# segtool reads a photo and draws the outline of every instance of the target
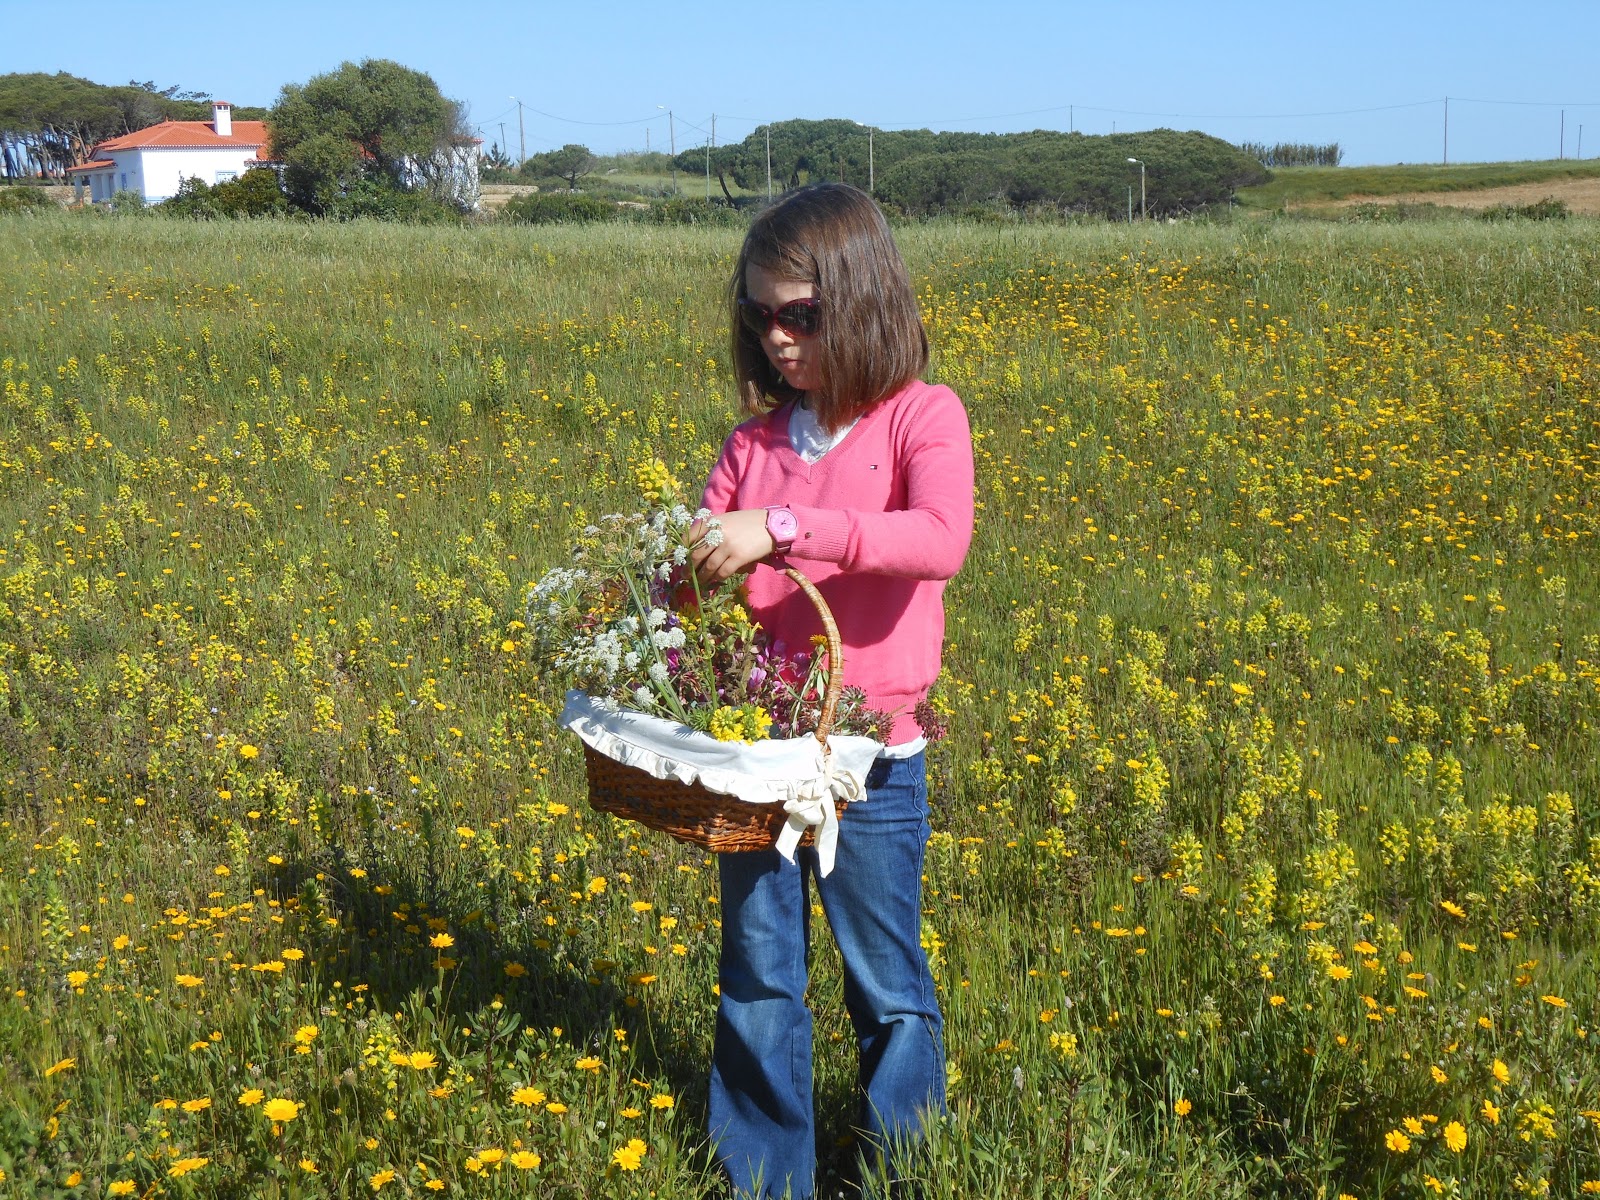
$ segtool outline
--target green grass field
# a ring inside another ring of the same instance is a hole
[[[1354,196],[1380,197],[1414,193],[1448,193],[1514,185],[1600,177],[1600,159],[1460,164],[1409,164],[1351,167],[1303,167],[1274,169],[1270,183],[1238,190],[1237,201],[1245,208],[1270,210],[1338,201]]]
[[[553,729],[561,695],[528,667],[522,596],[591,515],[633,506],[632,467],[657,455],[697,481],[733,422],[721,300],[737,231],[646,227],[453,229],[56,216],[0,219],[0,1137],[0,1196],[716,1196],[703,1126],[719,933],[712,859],[587,809],[577,744]],[[911,226],[900,231],[936,350],[931,372],[968,402],[978,458],[979,532],[951,591],[942,704],[952,729],[929,757],[935,806],[924,933],[948,1017],[949,1113],[910,1170],[932,1196],[1572,1196],[1600,1189],[1597,920],[1600,909],[1600,636],[1599,227],[1578,220],[1389,227],[1252,222],[1212,227]],[[819,935],[813,985],[826,1194],[850,1187],[853,1051],[832,947]]]

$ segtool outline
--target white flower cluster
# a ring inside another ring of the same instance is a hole
[[[539,615],[558,617],[563,610],[563,601],[579,591],[589,579],[589,573],[581,568],[554,568],[546,573],[530,590],[526,608],[530,624],[536,624]]]
[[[583,530],[573,565],[550,569],[530,590],[526,607],[528,622],[545,649],[545,659],[593,695],[627,695],[643,711],[662,711],[662,692],[670,684],[666,655],[685,646],[686,636],[660,601],[668,583],[689,562],[689,528],[698,521],[706,525],[702,535],[712,545],[721,543],[721,527],[707,508],[693,511],[681,504],[647,514],[608,514]],[[610,619],[595,619],[591,609],[596,588],[610,581],[627,582],[627,599]]]

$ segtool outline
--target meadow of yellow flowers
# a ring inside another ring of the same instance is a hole
[[[635,467],[657,457],[699,479],[733,421],[721,299],[736,231],[460,229],[80,219],[68,215],[0,220],[0,1196],[705,1196],[719,1194],[703,1131],[719,923],[711,858],[587,809],[578,747],[552,725],[561,697],[528,667],[523,595],[591,516],[634,504]],[[1203,227],[916,226],[901,231],[936,349],[931,373],[968,401],[979,455],[979,533],[950,610],[924,933],[947,1012],[951,1112],[909,1170],[932,1196],[1570,1196],[1599,1191],[1600,663],[1600,228],[1574,221],[1377,227],[1252,223]],[[826,1188],[849,1186],[853,1051],[833,949],[819,936],[814,983]]]

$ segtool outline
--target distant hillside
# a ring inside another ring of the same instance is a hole
[[[1415,164],[1351,167],[1306,167],[1274,169],[1270,182],[1237,190],[1239,205],[1260,210],[1295,209],[1329,205],[1360,198],[1383,198],[1465,192],[1600,178],[1600,159],[1575,160],[1441,165]],[[1440,194],[1438,203],[1451,203],[1451,198]]]
[[[1023,209],[1125,219],[1131,205],[1155,217],[1179,216],[1226,203],[1236,188],[1268,179],[1266,168],[1238,148],[1201,132],[1162,129],[1113,135],[1089,135],[1048,130],[1009,134],[869,129],[847,119],[796,120],[775,123],[729,145],[681,152],[675,163],[688,178],[707,170],[726,187],[724,198],[734,200],[734,186],[751,195],[766,192],[769,175],[776,190],[823,179],[873,186],[874,194],[889,207],[909,216],[1002,214]]]

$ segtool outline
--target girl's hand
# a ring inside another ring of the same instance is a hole
[[[777,546],[766,527],[767,514],[765,509],[730,511],[718,517],[723,540],[714,548],[701,541],[694,544],[705,532],[704,524],[697,522],[691,527],[691,562],[703,587],[715,585],[773,554]]]

